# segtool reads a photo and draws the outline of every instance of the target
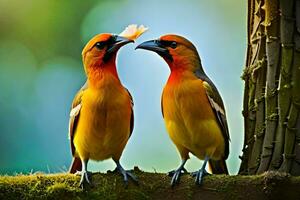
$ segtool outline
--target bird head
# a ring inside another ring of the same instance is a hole
[[[82,57],[84,65],[86,72],[90,68],[102,68],[106,66],[111,66],[106,64],[115,64],[115,61],[116,55],[119,49],[123,46],[134,41],[120,36],[107,33],[102,33],[104,34],[99,34],[95,36],[87,43],[82,52]]]
[[[168,64],[171,70],[182,69],[193,70],[199,66],[200,68],[201,62],[196,47],[188,40],[181,36],[171,34],[162,36],[158,39],[144,42],[137,46],[136,49],[142,49],[149,50],[155,52],[161,56]]]

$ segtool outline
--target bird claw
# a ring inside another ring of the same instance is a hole
[[[171,187],[174,187],[178,182],[179,184],[180,178],[180,177],[183,173],[187,173],[187,170],[183,167],[178,168],[177,170],[173,170],[167,173],[168,175],[168,176],[172,177],[171,183]]]
[[[167,173],[168,176],[173,177],[174,173],[179,169],[175,170],[173,170]],[[181,173],[188,173],[186,169],[184,168],[182,168],[181,171]]]
[[[197,185],[202,185],[204,177],[207,176],[212,175],[210,174],[204,169],[201,169],[195,172],[192,172],[191,175],[192,177],[196,177],[195,182]]]
[[[92,173],[87,171],[83,172],[78,172],[77,170],[76,175],[81,175],[80,183],[79,185],[82,189],[86,189],[88,185],[89,186],[93,184],[91,184]]]
[[[122,169],[124,168],[119,167],[118,169],[118,167],[113,171],[117,171],[123,175],[124,182],[127,188],[128,184],[128,179],[130,178],[134,183],[138,185],[138,179],[129,171]]]

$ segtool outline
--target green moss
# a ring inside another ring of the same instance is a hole
[[[194,179],[188,175],[183,175],[180,184],[172,189],[170,186],[170,177],[164,174],[158,173],[149,173],[136,170],[133,172],[139,179],[139,185],[135,185],[131,181],[126,188],[122,178],[119,174],[113,173],[102,174],[100,173],[93,174],[92,179],[93,185],[84,191],[79,186],[79,177],[74,175],[66,174],[58,174],[46,175],[42,174],[30,175],[4,176],[0,176],[0,199],[112,199],[110,200],[119,199],[195,199],[201,196],[201,199],[245,199],[250,198],[269,199],[278,195],[283,198],[291,199],[296,195],[300,195],[299,186],[300,188],[300,177],[292,177],[286,174],[274,173],[266,173],[261,175],[251,176],[235,176],[215,175],[209,176],[205,178],[203,186],[200,187],[194,184]]]

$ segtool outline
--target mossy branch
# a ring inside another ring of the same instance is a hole
[[[188,175],[183,176],[179,185],[172,188],[170,186],[170,177],[164,174],[158,173],[150,173],[142,172],[136,169],[134,172],[140,180],[139,186],[131,183],[126,188],[120,175],[115,173],[109,173],[105,174],[97,173],[92,175],[93,186],[84,191],[78,187],[80,177],[75,175],[67,174],[61,174],[45,175],[41,174],[33,175],[4,176],[0,177],[0,199],[7,199],[5,200],[16,199],[205,199],[273,199],[279,196],[283,199],[295,199],[300,196],[300,177],[290,177],[289,175],[272,172],[254,176],[239,176],[214,175],[206,177],[202,186],[195,185],[194,178]]]

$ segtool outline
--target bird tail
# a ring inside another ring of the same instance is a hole
[[[229,174],[228,171],[226,163],[227,162],[223,159],[219,160],[209,160],[209,166],[213,174]]]
[[[77,172],[77,171],[81,171],[82,169],[82,164],[80,158],[76,157],[73,157],[73,159],[69,169],[69,173],[72,173],[73,174]]]

